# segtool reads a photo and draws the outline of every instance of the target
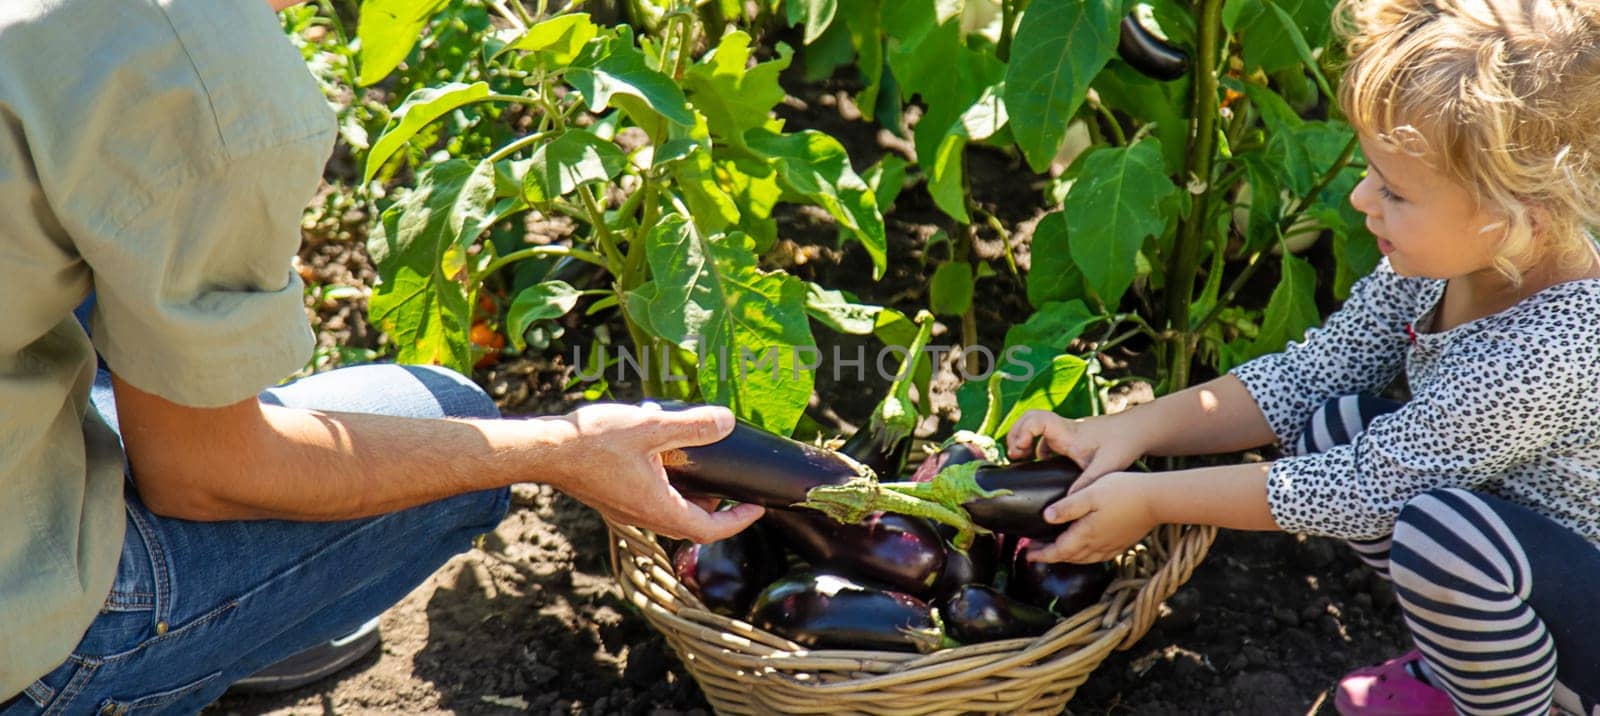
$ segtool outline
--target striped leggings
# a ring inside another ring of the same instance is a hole
[[[1600,715],[1600,550],[1573,531],[1527,508],[1493,496],[1457,489],[1438,488],[1423,493],[1406,502],[1388,539],[1349,542],[1363,561],[1393,582],[1405,622],[1433,677],[1464,714],[1550,714],[1553,705],[1563,714]],[[1329,401],[1310,418],[1297,445],[1303,455],[1350,442],[1373,418],[1401,407],[1399,403],[1366,396],[1347,396]]]

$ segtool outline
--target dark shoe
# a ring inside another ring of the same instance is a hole
[[[374,618],[349,634],[289,656],[231,685],[227,693],[270,693],[290,690],[322,679],[334,674],[368,653],[380,642],[378,619]]]

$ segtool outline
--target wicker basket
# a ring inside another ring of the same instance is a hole
[[[988,713],[1057,714],[1113,649],[1126,649],[1143,636],[1157,618],[1160,603],[1184,583],[1205,555],[1215,536],[1215,527],[1160,526],[1117,561],[1119,574],[1098,603],[1063,621],[1039,638],[1001,641],[943,650],[929,655],[875,651],[811,650],[745,622],[713,614],[676,579],[669,556],[649,532],[610,521],[612,566],[625,595],[668,640],[719,714],[931,714]]]

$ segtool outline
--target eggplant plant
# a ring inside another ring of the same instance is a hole
[[[1352,131],[1332,101],[1341,59],[1330,21],[1335,0],[965,0],[784,0],[787,20],[803,28],[802,60],[813,78],[853,65],[862,87],[854,99],[863,116],[899,132],[901,109],[914,102],[923,109],[912,135],[916,161],[910,171],[949,219],[950,252],[930,285],[935,313],[962,316],[964,345],[979,342],[971,307],[972,283],[998,270],[1014,270],[1011,228],[973,198],[965,163],[970,146],[1000,150],[1038,174],[1060,208],[1041,219],[1032,232],[1026,294],[1035,311],[1028,330],[1007,333],[1004,349],[1030,345],[1036,373],[1078,340],[1080,352],[1103,352],[1128,342],[1155,350],[1157,392],[1184,389],[1198,366],[1220,371],[1286,344],[1320,321],[1319,291],[1338,299],[1381,258],[1361,216],[1346,200],[1365,167]],[[959,392],[963,429],[978,430],[992,396],[983,382],[971,382]],[[973,264],[968,243],[981,230],[1006,241],[1006,267]],[[1316,243],[1333,264],[1332,281],[1323,285],[1303,253]],[[1002,420],[1027,387],[1026,380],[1008,379],[999,387]],[[1272,289],[1264,305],[1243,298],[1263,283]],[[1289,240],[1308,231],[1313,241]]]
[[[512,350],[523,350],[530,329],[563,316],[590,295],[589,313],[615,312],[628,332],[646,395],[716,402],[776,433],[789,434],[812,392],[813,368],[805,357],[816,349],[809,321],[903,345],[912,324],[894,311],[855,304],[841,294],[758,264],[778,238],[773,209],[780,201],[811,205],[831,216],[846,239],[861,246],[877,277],[887,266],[884,226],[875,191],[855,172],[841,143],[814,130],[788,131],[770,111],[785,96],[777,78],[793,54],[781,44],[767,61],[752,62],[751,36],[742,31],[724,32],[709,52],[695,56],[706,31],[697,14],[684,7],[666,15],[658,36],[638,36],[630,26],[602,26],[585,13],[569,12],[538,19],[514,2],[494,4],[509,29],[486,36],[463,78],[415,90],[395,111],[365,157],[364,181],[377,179],[413,140],[429,141],[443,119],[483,122],[508,115],[521,122],[514,137],[478,152],[463,148],[418,166],[413,184],[385,209],[368,245],[381,279],[370,301],[371,318],[392,336],[402,362],[436,363],[470,371],[473,358],[468,332],[477,295],[485,283],[556,257],[591,263],[608,273],[610,285],[582,290],[561,280],[534,281],[509,298],[506,322]],[[456,3],[365,0],[361,20],[360,79],[371,85],[405,60],[432,17]],[[526,221],[555,219],[575,226],[570,240],[554,241],[516,228]]]

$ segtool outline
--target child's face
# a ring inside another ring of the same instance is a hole
[[[1351,204],[1367,216],[1367,226],[1377,238],[1380,250],[1388,256],[1395,271],[1401,275],[1446,279],[1492,270],[1496,248],[1504,232],[1503,219],[1479,207],[1469,191],[1418,158],[1393,150],[1365,134],[1359,138],[1370,169],[1351,195]]]

